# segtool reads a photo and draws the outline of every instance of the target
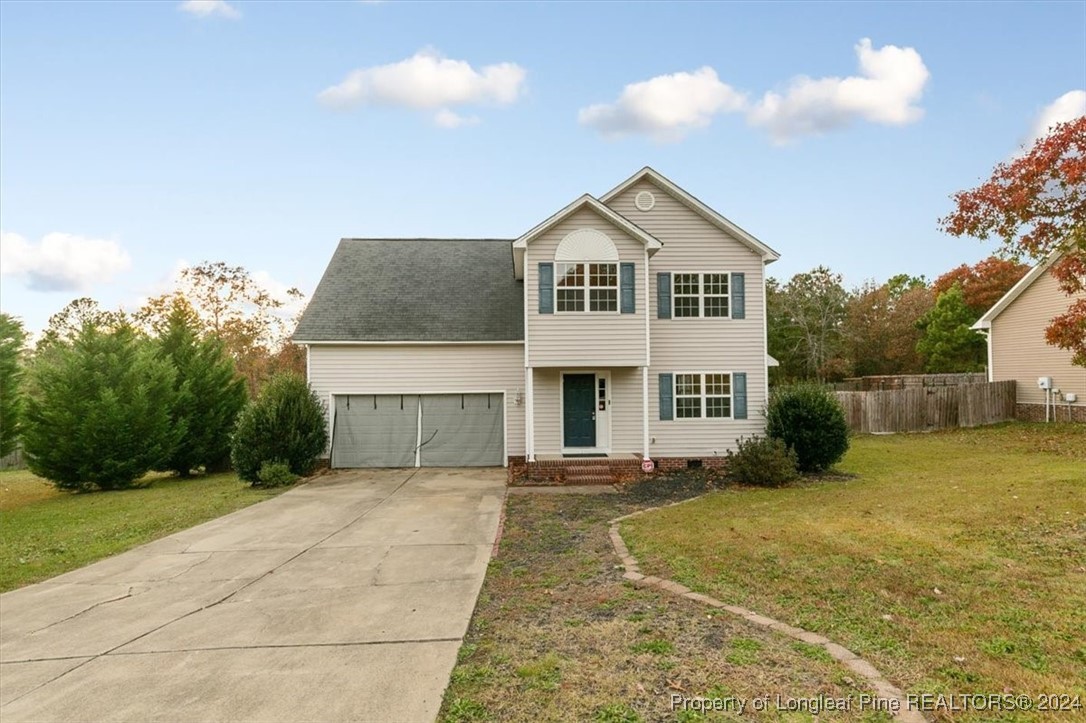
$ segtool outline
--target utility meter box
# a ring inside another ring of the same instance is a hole
[[[1073,393],[1066,393],[1064,396],[1065,401],[1069,403],[1075,403],[1078,399],[1077,394]]]
[[[1052,377],[1038,377],[1037,384],[1040,389],[1047,390],[1052,390]]]

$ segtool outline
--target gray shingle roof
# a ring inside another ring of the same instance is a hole
[[[523,282],[515,280],[511,240],[475,239],[342,239],[292,337],[298,341],[502,341],[523,340]]]

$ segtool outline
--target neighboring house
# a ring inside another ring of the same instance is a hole
[[[372,467],[495,465],[599,456],[639,465],[649,459],[668,466],[715,462],[745,436],[762,433],[768,388],[764,266],[779,258],[776,252],[648,167],[599,198],[585,194],[515,240],[342,239],[295,333],[294,342],[306,346],[309,382],[329,408],[332,467]]]
[[[1033,268],[975,323],[973,328],[987,333],[988,381],[1016,380],[1017,414],[1020,419],[1045,420],[1046,391],[1038,385],[1041,378],[1050,379],[1052,388],[1060,393],[1050,395],[1056,406],[1055,419],[1062,421],[1069,418],[1086,422],[1086,368],[1071,364],[1072,352],[1046,343],[1045,331],[1051,319],[1066,312],[1072,300],[1086,297],[1083,293],[1070,297],[1060,290],[1049,269],[1058,257],[1051,257]],[[1069,393],[1077,400],[1072,403],[1066,399]]]

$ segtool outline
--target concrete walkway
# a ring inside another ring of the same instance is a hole
[[[259,504],[48,581],[0,596],[0,718],[6,723],[21,721],[432,721],[470,619],[498,529],[505,486],[505,470],[420,470],[342,471]]]

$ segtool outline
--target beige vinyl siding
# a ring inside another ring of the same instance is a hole
[[[639,368],[617,368],[611,369],[571,367],[566,369],[534,368],[535,425],[535,442],[537,455],[561,454],[563,439],[561,409],[562,400],[561,387],[561,373],[592,373],[606,371],[610,374],[611,422],[610,453],[642,453],[642,398],[641,373]],[[598,441],[598,447],[606,447],[606,441]]]
[[[582,209],[527,245],[525,264],[525,291],[527,302],[527,333],[530,366],[539,367],[644,365],[646,354],[644,316],[646,308],[643,287],[644,261],[644,244],[588,209]],[[585,228],[595,229],[609,236],[617,248],[621,262],[635,262],[635,314],[623,314],[616,312],[579,312],[539,314],[538,283],[538,263],[553,262],[558,243],[570,232]]]
[[[533,368],[534,424],[535,455],[559,454],[562,446],[561,411],[561,397],[560,370],[548,368]]]
[[[642,409],[642,376],[640,368],[620,368],[611,370],[612,390],[611,394],[612,408],[611,420],[612,432],[612,453],[634,453],[640,455],[643,450]]]
[[[517,394],[524,391],[524,353],[522,344],[378,345],[313,345],[309,351],[309,368],[310,384],[322,401],[329,405],[332,394],[394,394],[504,391],[507,435],[507,454],[523,456],[525,448],[524,406],[515,404]]]
[[[651,363],[649,384],[650,454],[655,457],[718,455],[735,448],[738,437],[763,433],[766,380],[764,321],[764,267],[762,258],[739,240],[726,233],[646,179],[632,186],[607,205],[660,240],[664,246],[650,260],[649,302]],[[659,373],[663,373],[704,372],[745,372],[747,376],[747,420],[659,420]],[[660,272],[741,272],[745,274],[745,319],[693,318],[657,319],[656,273]],[[634,208],[634,198],[639,191],[650,191],[656,198],[653,209],[645,213]]]
[[[1072,365],[1070,352],[1048,344],[1045,340],[1045,330],[1052,318],[1066,312],[1072,299],[1059,290],[1057,282],[1047,271],[1041,275],[991,322],[992,364],[991,377],[992,381],[1016,380],[1017,401],[1022,404],[1044,404],[1044,393],[1037,385],[1037,377],[1052,376],[1054,386],[1065,392],[1075,392],[1078,396],[1080,405],[1086,403],[1086,368]],[[1076,298],[1085,298],[1086,294],[1079,294]]]

